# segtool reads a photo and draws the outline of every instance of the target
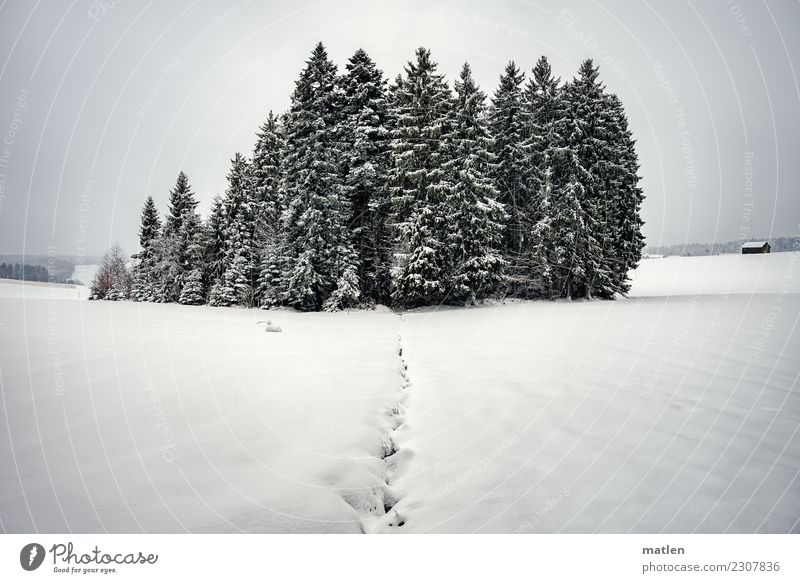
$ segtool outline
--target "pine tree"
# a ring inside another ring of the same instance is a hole
[[[231,169],[228,175],[228,184],[223,201],[225,223],[223,228],[224,240],[221,277],[216,283],[212,301],[214,305],[236,305],[253,306],[253,288],[256,270],[253,248],[255,205],[253,198],[252,177],[247,159],[237,152],[231,163]]]
[[[615,201],[615,213],[612,219],[615,224],[613,251],[614,268],[613,272],[614,288],[617,293],[626,294],[629,290],[628,272],[637,267],[644,245],[644,239],[641,233],[643,222],[640,215],[643,193],[638,184],[639,180],[638,172],[639,168],[638,157],[635,148],[635,141],[629,128],[623,105],[615,94],[607,94],[607,123],[608,127],[609,155],[608,161],[609,175],[606,186],[613,194]]]
[[[528,185],[532,192],[537,192],[541,189],[546,169],[545,156],[552,141],[558,139],[554,125],[563,119],[565,105],[560,86],[560,79],[553,76],[551,67],[546,57],[542,56],[537,62],[526,85],[523,102],[525,133],[524,149],[529,168],[528,175]],[[534,195],[533,206],[537,203]]]
[[[353,308],[358,306],[361,298],[360,283],[357,270],[354,262],[350,262],[341,273],[337,281],[335,289],[324,303],[323,308],[327,311],[336,311],[342,309],[346,309]]]
[[[329,299],[345,275],[357,267],[357,258],[346,228],[351,211],[342,180],[341,126],[342,97],[336,67],[329,59],[324,47],[320,42],[314,50],[296,84],[286,122],[286,142],[284,156],[284,190],[287,203],[282,222],[285,239],[286,276],[286,302],[299,310],[318,310],[325,306],[332,308]]]
[[[270,111],[266,121],[262,124],[257,133],[257,140],[251,164],[252,186],[256,203],[264,203],[273,222],[277,222],[281,209],[280,191],[281,151],[283,147],[283,130],[280,123],[280,119]]]
[[[556,255],[556,245],[558,241],[555,229],[555,212],[560,209],[554,206],[553,179],[553,172],[548,153],[543,160],[544,172],[538,188],[536,213],[531,234],[531,239],[529,267],[530,279],[534,285],[533,294],[550,299],[556,299],[561,293],[557,282],[559,276],[558,267],[553,260]],[[567,225],[567,229],[571,229],[573,225]]]
[[[279,118],[270,112],[266,121],[260,128],[251,166],[252,182],[255,206],[254,259],[257,271],[254,299],[255,304],[265,308],[279,304],[282,297],[282,267],[283,235],[281,225],[281,215],[285,207],[281,190],[281,153],[284,147],[283,130]]]
[[[175,302],[179,299],[186,274],[198,267],[196,249],[202,236],[199,217],[196,212],[197,201],[185,174],[180,171],[174,188],[169,193],[169,211],[164,226],[160,245],[161,249],[158,268],[160,282],[157,301]]]
[[[386,96],[386,82],[381,71],[363,49],[358,49],[345,66],[347,71],[342,80],[344,95],[343,145],[344,185],[351,208],[348,227],[353,237],[353,246],[359,260],[358,285],[365,299],[387,305],[390,301],[390,245],[386,225],[389,208],[389,201],[386,183],[389,163],[388,122],[388,108]],[[343,282],[351,295],[353,290],[352,282]]]
[[[243,233],[238,229],[231,229],[230,234],[231,247],[224,275],[216,293],[213,305],[222,306],[252,306],[253,298],[253,290],[249,274],[250,267],[249,248],[244,244]]]
[[[613,180],[609,164],[613,158],[609,137],[607,101],[603,86],[598,77],[598,70],[590,59],[581,64],[578,75],[565,89],[565,95],[569,104],[572,131],[568,138],[571,147],[576,154],[574,177],[582,186],[579,202],[584,215],[582,237],[578,242],[576,263],[580,269],[574,271],[573,291],[578,296],[611,298],[617,291],[614,281],[616,228],[617,204],[615,189],[611,185]]]
[[[571,174],[566,182],[558,187],[553,194],[552,232],[551,257],[552,279],[559,296],[571,298],[577,293],[581,294],[593,258],[588,252],[586,241],[587,235],[586,215],[580,201],[585,199],[584,187],[574,174]]]
[[[507,272],[509,280],[509,293],[515,295],[526,283],[523,246],[530,227],[525,212],[530,206],[528,184],[529,164],[524,147],[526,132],[524,116],[522,87],[524,75],[512,60],[507,65],[500,79],[499,85],[493,96],[488,118],[490,131],[494,139],[493,151],[497,162],[494,171],[495,184],[499,192],[498,201],[503,204],[508,214],[508,218],[504,232],[501,252],[507,263]]]
[[[195,268],[187,274],[179,299],[179,303],[185,305],[200,305],[205,303],[203,280],[203,273],[201,269]]]
[[[285,296],[285,287],[284,268],[286,263],[282,255],[282,240],[278,239],[267,246],[262,252],[256,292],[256,301],[261,308],[266,309],[283,304]]]
[[[428,205],[421,205],[413,214],[412,221],[408,228],[408,251],[404,260],[403,270],[397,279],[395,296],[401,306],[411,307],[435,304],[444,301],[448,291],[446,277],[447,270],[446,255],[447,257],[446,237],[442,235],[441,217]]]
[[[427,49],[419,48],[416,52],[416,60],[407,64],[404,77],[392,87],[392,167],[389,174],[391,198],[391,221],[395,241],[394,278],[396,287],[392,298],[398,305],[410,307],[444,301],[448,291],[449,258],[447,241],[449,230],[446,204],[450,187],[444,167],[449,155],[448,144],[443,138],[448,134],[452,101],[450,90]]]
[[[159,249],[158,240],[161,235],[161,221],[156,207],[152,197],[148,196],[144,204],[141,215],[141,223],[139,232],[140,252],[133,257],[136,261],[133,272],[133,285],[131,295],[135,301],[155,301],[157,297],[158,281],[157,267],[159,260],[157,253]]]
[[[175,187],[169,192],[169,208],[165,226],[166,234],[175,233],[179,230],[185,216],[191,212],[195,211],[197,204],[186,174],[182,170],[177,177]]]
[[[453,155],[446,165],[452,182],[448,198],[448,214],[450,233],[448,240],[451,272],[452,299],[459,302],[480,300],[491,294],[500,282],[503,262],[499,250],[502,234],[502,221],[506,216],[502,205],[497,202],[498,192],[491,177],[495,162],[490,149],[492,145],[485,122],[485,95],[475,83],[469,65],[465,63],[458,80],[454,84],[456,96],[452,116],[451,130],[447,137],[451,144]]]
[[[506,277],[506,292],[521,297],[612,298],[629,290],[628,272],[637,266],[643,247],[641,208],[643,200],[635,142],[621,101],[601,83],[591,59],[583,62],[575,79],[561,86],[545,57],[539,59],[523,92],[524,76],[512,62],[507,65],[489,109],[466,64],[455,84],[454,96],[427,50],[422,47],[387,89],[383,74],[363,49],[353,55],[342,78],[319,43],[296,82],[289,112],[277,118],[272,112],[258,131],[252,163],[239,154],[234,157],[224,198],[215,197],[207,221],[201,221],[188,179],[182,171],[169,195],[169,209],[163,226],[150,196],[142,209],[139,252],[134,256],[133,287],[120,250],[112,251],[93,285],[91,298],[122,299],[221,305],[291,306],[303,310],[335,310],[388,302],[400,307],[481,300]],[[33,266],[0,265],[0,277],[45,278]]]
[[[205,303],[204,273],[205,267],[205,258],[204,254],[205,246],[204,237],[205,233],[200,216],[195,212],[187,212],[179,232],[179,238],[185,249],[183,282],[178,300],[179,303],[189,305],[197,305]]]
[[[565,136],[569,133],[569,122],[566,103],[559,85],[560,80],[554,77],[546,57],[541,57],[534,68],[525,92],[525,104],[526,140],[524,146],[529,166],[528,183],[531,194],[530,206],[527,210],[527,222],[530,226],[529,239],[525,246],[525,284],[521,288],[523,297],[541,297],[554,298],[561,294],[558,282],[560,267],[552,263],[554,257],[564,257],[564,249],[557,249],[559,233],[554,232],[555,219],[553,213],[563,211],[555,198],[567,184],[573,172],[572,164],[573,154],[565,140]],[[573,226],[562,221],[563,227],[571,230]]]

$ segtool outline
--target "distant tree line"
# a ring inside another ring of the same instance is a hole
[[[391,84],[364,50],[357,50],[340,74],[321,43],[316,46],[296,82],[288,112],[269,116],[259,129],[252,157],[234,155],[224,196],[215,198],[205,221],[196,212],[198,202],[183,171],[169,194],[169,209],[163,220],[150,196],[144,203],[130,288],[117,284],[114,298],[223,306],[287,306],[308,312],[384,304],[402,308],[443,303],[463,305],[495,296],[527,298],[612,298],[629,290],[627,272],[638,264],[643,246],[638,160],[622,101],[604,87],[591,60],[582,63],[574,80],[564,83],[553,75],[546,57],[541,57],[528,78],[510,61],[489,104],[466,63],[451,89],[427,49],[421,48]]]
[[[740,239],[719,243],[689,243],[666,246],[648,246],[645,250],[647,254],[670,256],[705,256],[732,253],[740,253],[742,245],[748,241],[769,241],[772,252],[785,252],[800,251],[800,236],[790,236],[786,237],[762,238]]]
[[[49,282],[49,273],[47,268],[42,266],[17,263],[12,264],[4,262],[0,264],[0,278],[18,280],[42,282]]]

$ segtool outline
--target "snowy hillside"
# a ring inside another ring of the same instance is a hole
[[[99,266],[98,264],[81,264],[79,265],[75,265],[74,270],[71,276],[71,279],[79,281],[85,286],[90,286],[94,278]]]
[[[800,254],[645,260],[635,274],[631,297],[614,302],[520,302],[470,309],[425,310],[398,315],[387,312],[297,313],[123,302],[78,302],[17,283],[0,282],[0,377],[4,411],[0,426],[0,518],[4,531],[289,532],[798,532],[800,504],[796,479],[800,465],[800,396],[796,385],[800,373]],[[281,333],[265,333],[263,319],[281,326]]]

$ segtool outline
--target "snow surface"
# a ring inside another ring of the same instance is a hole
[[[75,265],[71,278],[71,279],[79,281],[85,286],[89,287],[94,279],[96,273],[99,268],[99,264],[82,264],[80,265]]]
[[[81,286],[70,284],[57,284],[42,282],[30,282],[18,280],[0,279],[0,299],[42,299],[65,300],[83,300],[88,299],[90,289],[86,286]]]
[[[221,532],[796,532],[800,530],[800,398],[797,387],[800,370],[800,254],[778,253],[766,255],[649,259],[635,272],[631,297],[614,302],[519,302],[485,307],[416,311],[398,315],[384,311],[320,314],[112,302],[76,302],[45,286],[0,282],[0,503],[0,525],[4,531]],[[269,319],[283,332],[270,335],[256,322]]]
[[[798,253],[777,253],[773,254],[726,254],[715,256],[649,258],[641,261],[639,268],[631,273],[632,284],[631,297],[719,294],[775,294],[786,288],[787,292],[796,293],[800,283],[800,268],[797,264]]]

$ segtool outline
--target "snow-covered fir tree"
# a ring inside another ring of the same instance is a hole
[[[222,203],[224,210],[224,243],[221,276],[213,284],[210,304],[220,306],[230,306],[234,305],[249,306],[253,305],[254,280],[256,271],[255,256],[253,245],[256,204],[253,197],[254,192],[249,161],[237,152],[231,162],[231,168],[228,175],[228,185]]]
[[[220,281],[224,272],[225,232],[227,221],[225,210],[221,196],[215,195],[212,201],[208,217],[203,226],[203,241],[204,245],[203,252],[205,269],[204,276],[204,285],[209,291],[213,289],[215,284]]]
[[[175,186],[169,193],[169,207],[160,243],[161,250],[158,269],[160,283],[157,301],[168,302],[178,301],[182,290],[185,276],[193,269],[203,267],[197,264],[199,258],[196,253],[202,234],[200,230],[201,223],[196,212],[197,201],[185,173],[181,171],[177,178]]]
[[[182,284],[178,302],[187,305],[197,305],[205,303],[204,271],[205,267],[204,246],[205,246],[203,225],[199,214],[193,211],[187,211],[180,227],[179,234],[179,240],[183,248],[184,257],[182,265],[184,270],[182,278]]]
[[[575,163],[572,170],[573,176],[581,185],[579,201],[583,214],[583,229],[576,250],[576,267],[573,274],[572,293],[580,297],[593,297],[612,298],[617,291],[613,274],[616,268],[615,253],[617,194],[610,171],[614,156],[613,145],[609,140],[609,121],[608,102],[596,68],[590,59],[581,63],[577,77],[564,88],[570,112],[570,133],[567,139],[570,147],[575,153]]]
[[[350,292],[353,273],[357,274],[357,257],[347,227],[351,212],[342,177],[341,127],[343,102],[336,66],[330,61],[323,45],[318,43],[296,83],[286,121],[285,136],[283,190],[287,201],[282,219],[285,245],[286,272],[286,303],[301,310],[331,309],[348,306],[359,299],[360,291]],[[342,300],[335,306],[329,300],[339,286],[349,291],[335,295]]]
[[[560,293],[557,283],[560,268],[552,263],[554,256],[560,257],[565,256],[563,250],[555,251],[559,243],[555,232],[553,213],[560,210],[559,201],[554,199],[568,180],[573,168],[563,162],[564,158],[571,160],[564,138],[569,131],[566,104],[557,78],[552,75],[552,70],[546,57],[541,57],[534,68],[526,88],[524,101],[526,130],[525,151],[528,161],[528,184],[531,194],[530,204],[526,211],[530,232],[524,248],[525,255],[523,284],[517,289],[517,296],[556,298]]]
[[[504,232],[501,251],[507,263],[508,290],[512,295],[527,285],[527,275],[524,265],[523,241],[530,230],[525,211],[529,206],[528,176],[530,164],[524,148],[526,133],[523,106],[523,87],[524,75],[512,60],[506,66],[492,99],[489,111],[489,127],[494,140],[493,149],[496,159],[494,174],[495,184],[499,192],[499,200],[505,207],[508,217]]]
[[[157,269],[159,261],[158,254],[159,247],[158,240],[161,235],[161,222],[158,211],[152,197],[148,195],[143,206],[139,234],[140,252],[134,255],[133,282],[131,294],[131,298],[136,301],[156,301],[158,294],[158,274]]]
[[[182,223],[185,216],[196,209],[197,204],[186,174],[182,171],[180,171],[176,180],[175,187],[169,192],[169,208],[165,223],[165,231],[169,233],[178,231]]]
[[[416,50],[416,59],[405,66],[405,75],[392,89],[392,165],[389,175],[391,199],[391,220],[395,248],[393,264],[394,293],[393,300],[397,305],[410,307],[442,302],[446,299],[449,289],[450,258],[448,254],[448,227],[447,204],[450,185],[447,179],[445,164],[448,159],[448,144],[445,138],[449,130],[452,95],[443,75],[439,73],[428,49],[420,48]]]
[[[342,81],[344,96],[344,113],[342,139],[344,186],[351,208],[348,226],[352,234],[354,248],[359,260],[358,283],[363,300],[384,304],[390,304],[390,275],[391,245],[386,224],[389,208],[389,197],[386,185],[389,162],[388,109],[386,93],[386,82],[381,71],[363,49],[358,49],[348,62]]]
[[[448,238],[451,294],[452,300],[458,302],[480,300],[493,293],[500,282],[503,263],[500,253],[503,223],[506,216],[502,205],[497,201],[498,191],[491,176],[495,163],[485,118],[485,95],[474,82],[470,66],[465,63],[458,80],[454,82],[455,98],[450,131],[447,137],[453,154],[446,164],[451,184],[447,202],[450,233]]]
[[[255,213],[254,249],[256,257],[257,278],[254,299],[256,305],[266,308],[279,304],[283,294],[283,265],[282,256],[284,244],[281,223],[281,215],[285,206],[283,200],[281,189],[281,155],[284,145],[282,125],[279,118],[270,111],[268,117],[257,133],[257,140],[251,164],[252,187],[254,193]]]
[[[620,99],[615,94],[606,94],[607,106],[606,110],[608,131],[609,153],[609,175],[607,181],[607,188],[615,193],[615,215],[613,219],[615,226],[613,249],[613,267],[612,274],[615,292],[623,294],[629,292],[628,272],[638,266],[644,246],[644,238],[641,232],[643,223],[640,212],[644,194],[639,186],[639,164],[634,139],[628,125],[627,117]]]
[[[528,166],[528,185],[533,193],[537,192],[543,183],[546,166],[544,158],[551,141],[555,122],[564,115],[565,104],[560,87],[560,79],[552,75],[552,69],[546,56],[540,57],[532,71],[525,89],[523,103],[523,116],[525,127],[524,148]],[[536,202],[534,193],[534,207]]]
[[[561,209],[553,204],[560,201],[554,201],[553,178],[553,168],[550,162],[548,150],[543,160],[544,171],[539,181],[536,196],[536,213],[531,232],[531,242],[528,252],[529,258],[528,263],[530,288],[524,290],[525,297],[535,296],[551,299],[555,299],[560,296],[559,277],[559,265],[555,259],[558,255],[564,255],[556,252],[558,240],[555,230],[555,212]]]
[[[205,303],[204,287],[203,282],[203,274],[202,270],[198,268],[194,268],[184,277],[184,283],[179,300],[179,304],[190,305],[200,305]]]
[[[181,171],[169,198],[169,211],[162,227],[154,202],[148,197],[141,215],[140,252],[135,255],[132,298],[140,300],[270,307],[283,304],[302,310],[336,310],[382,302],[401,307],[480,300],[497,287],[505,266],[503,292],[519,297],[611,297],[629,291],[628,272],[638,264],[643,246],[641,208],[643,199],[635,143],[621,100],[605,89],[591,60],[583,62],[574,80],[561,86],[545,57],[539,59],[523,92],[524,76],[513,62],[507,65],[488,109],[467,65],[451,91],[427,49],[421,48],[388,88],[381,71],[362,49],[351,57],[342,78],[321,44],[317,45],[296,83],[289,112],[278,117],[271,112],[258,131],[252,163],[238,153],[233,161],[224,198],[214,197],[206,223],[201,222],[187,176]],[[106,282],[92,296],[117,299],[129,296],[126,284]]]

